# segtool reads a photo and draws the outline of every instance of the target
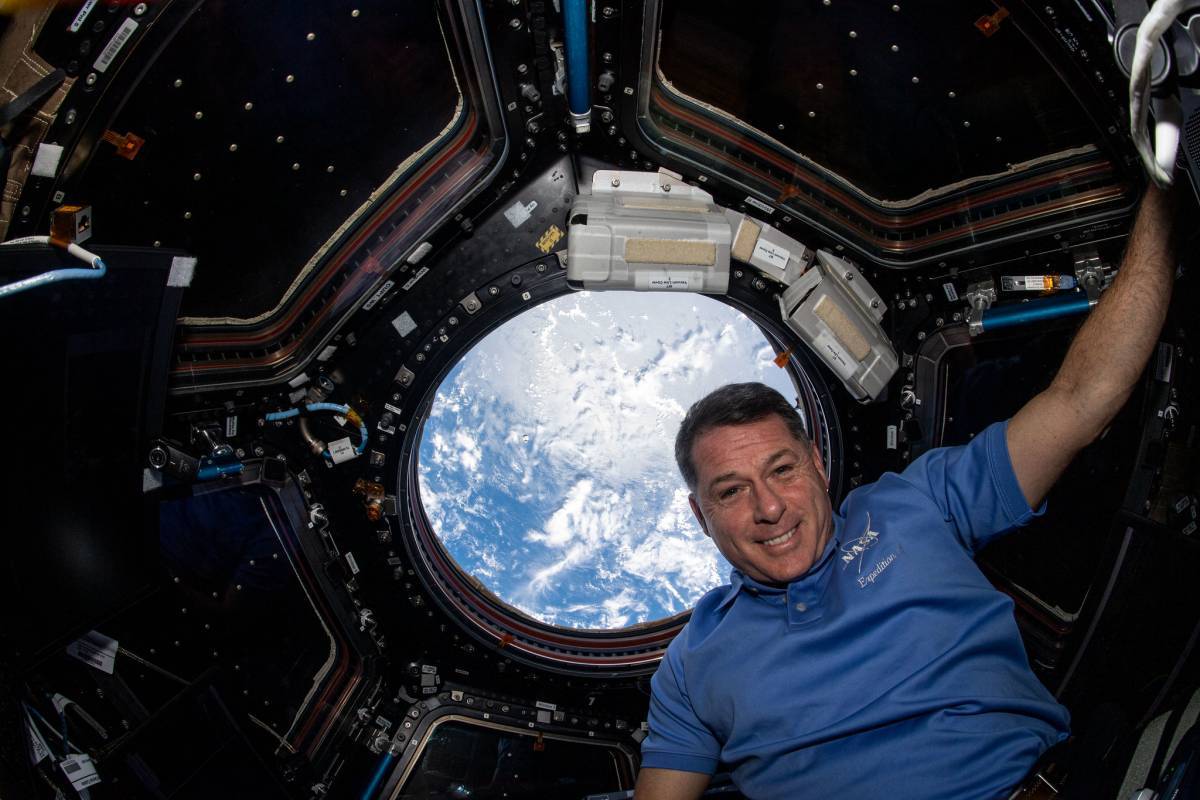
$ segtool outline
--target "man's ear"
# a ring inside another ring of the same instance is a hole
[[[829,480],[822,460],[820,451],[816,444],[814,443],[810,445],[811,449],[811,456],[813,464],[828,488],[829,484]]]
[[[707,525],[695,496],[696,495],[690,493],[688,497],[690,507],[695,517],[706,536],[711,537]]]

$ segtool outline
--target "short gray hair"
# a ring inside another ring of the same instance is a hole
[[[796,408],[777,391],[759,382],[726,384],[715,390],[691,406],[679,428],[675,443],[675,458],[682,477],[690,490],[695,491],[698,478],[696,466],[692,457],[694,442],[702,434],[717,427],[743,425],[759,421],[775,414],[784,421],[793,437],[807,447],[810,440],[803,421]]]

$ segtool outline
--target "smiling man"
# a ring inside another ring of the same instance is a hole
[[[1169,301],[1173,262],[1168,244],[1169,203],[1164,195],[1152,189],[1144,198],[1119,275],[1077,335],[1054,381],[1010,420],[991,425],[966,446],[931,450],[904,470],[852,491],[835,512],[819,450],[808,441],[801,419],[783,396],[760,384],[735,384],[717,390],[691,407],[676,439],[676,456],[697,521],[734,568],[730,583],[703,597],[654,676],[649,722],[636,798],[699,798],[720,763],[730,770],[739,789],[750,798],[890,798],[894,800],[1005,798],[1022,783],[1041,754],[1068,736],[1069,717],[1031,672],[1008,598],[987,583],[973,556],[993,538],[1026,523],[1075,454],[1101,433],[1127,399],[1155,343]]]

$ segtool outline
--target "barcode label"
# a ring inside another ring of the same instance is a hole
[[[115,661],[119,646],[117,641],[94,630],[66,646],[67,654],[108,674],[114,674]]]
[[[104,73],[116,58],[119,53],[138,27],[138,23],[132,19],[127,18],[121,24],[95,62],[93,67],[97,72]]]
[[[410,290],[421,278],[429,272],[429,267],[421,267],[411,278],[402,285],[402,289],[406,291]]]
[[[361,306],[365,310],[369,310],[374,307],[395,284],[393,280],[388,280]]]
[[[60,762],[60,766],[73,787],[78,791],[85,789],[101,782],[91,758],[86,754],[68,756]]]
[[[774,208],[762,202],[751,196],[747,196],[745,200],[747,204],[760,210],[769,215],[774,213]]]

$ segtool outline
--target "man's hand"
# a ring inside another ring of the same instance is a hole
[[[652,768],[643,768],[639,773],[636,786],[634,800],[694,800],[702,795],[710,783],[710,776],[702,773]]]
[[[1151,185],[1145,194],[1117,276],[1077,334],[1051,386],[1030,400],[1009,422],[1007,441],[1013,468],[1029,506],[1036,508],[1076,454],[1102,432],[1127,400],[1152,351],[1164,321],[1170,297],[1175,260],[1170,244],[1173,198]]]

